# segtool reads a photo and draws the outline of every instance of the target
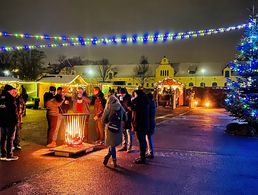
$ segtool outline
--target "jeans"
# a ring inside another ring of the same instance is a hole
[[[59,113],[57,120],[56,128],[54,132],[53,131],[53,135],[52,140],[56,142],[57,138],[61,123],[62,119],[62,115],[60,114]]]
[[[7,157],[9,158],[13,156],[12,147],[13,149],[13,142],[15,135],[15,126],[11,127],[1,127],[1,156],[3,157]]]
[[[111,154],[113,160],[116,160],[116,147],[113,147],[109,146],[109,154]]]
[[[122,136],[123,136],[123,140],[122,144],[124,148],[131,149],[132,147],[132,133],[131,129],[123,129]]]
[[[147,145],[149,154],[152,154],[152,156],[154,152],[153,148],[154,148],[152,137],[152,135],[148,134],[146,136]]]
[[[55,116],[47,115],[48,125],[47,141],[47,144],[50,144],[52,141],[56,141],[52,139],[55,137],[54,136],[56,133],[56,129],[58,120],[58,116]]]
[[[146,139],[146,134],[147,133],[143,132],[138,131],[137,133],[136,131],[136,135],[139,142],[140,148],[140,155],[141,159],[145,159],[146,150],[147,146]]]
[[[17,126],[16,124],[16,128],[15,137],[13,143],[15,147],[18,146],[20,146],[21,138],[21,129],[18,124]]]
[[[104,141],[104,128],[102,123],[101,118],[99,118],[94,122],[96,123],[95,126],[96,126],[97,140]]]

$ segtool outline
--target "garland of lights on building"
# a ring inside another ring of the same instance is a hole
[[[101,46],[116,45],[139,44],[150,44],[170,42],[206,36],[221,33],[238,30],[248,27],[250,27],[253,25],[250,21],[249,23],[224,28],[210,29],[203,30],[182,32],[172,33],[168,32],[164,33],[155,32],[157,33],[132,34],[128,35],[126,34],[120,35],[116,35],[101,37],[94,36],[90,38],[91,37],[75,36],[69,36],[65,35],[61,36],[54,36],[46,34],[38,34],[20,33],[0,32],[0,38],[8,38],[13,37],[19,39],[34,39],[38,41],[47,41],[46,44],[23,45],[7,46],[0,46],[0,52],[8,52],[26,49],[24,50],[37,49],[48,48],[80,46]],[[50,41],[56,41],[53,43]]]

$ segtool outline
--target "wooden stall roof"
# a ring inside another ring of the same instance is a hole
[[[88,85],[88,83],[79,75],[48,75],[41,78],[41,79],[36,82],[41,83],[47,83],[64,84],[71,84],[69,85],[75,84],[79,84],[77,83],[84,85]]]

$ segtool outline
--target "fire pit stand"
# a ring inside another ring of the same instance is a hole
[[[94,150],[95,145],[86,143],[83,143],[84,133],[87,121],[86,122],[87,115],[82,113],[65,113],[67,114],[63,114],[63,118],[62,119],[64,123],[65,137],[65,144],[49,150],[53,151],[56,156],[63,156],[67,157],[78,154],[79,153],[88,153]]]

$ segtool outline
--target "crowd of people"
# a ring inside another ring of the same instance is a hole
[[[97,138],[96,144],[105,144],[108,148],[108,153],[104,158],[103,164],[107,165],[111,156],[112,158],[114,167],[117,167],[116,156],[116,146],[123,145],[118,151],[125,151],[129,154],[132,150],[133,134],[134,132],[139,142],[140,150],[140,157],[133,161],[138,164],[145,164],[147,158],[154,159],[153,143],[152,136],[155,131],[155,126],[156,104],[151,93],[146,94],[143,90],[137,90],[133,91],[132,95],[129,94],[126,88],[119,88],[116,90],[110,88],[106,102],[106,100],[103,93],[99,87],[93,87],[93,96],[90,98],[83,88],[79,87],[75,96],[68,100],[66,100],[62,94],[62,88],[58,87],[57,93],[55,87],[51,86],[48,92],[45,93],[44,98],[45,106],[47,110],[47,118],[49,126],[48,130],[47,147],[56,147],[56,141],[62,115],[62,113],[67,112],[70,108],[65,105],[71,105],[72,100],[72,110],[76,113],[84,113],[87,115],[86,122],[86,126],[84,130],[84,141],[87,142],[89,133],[90,105],[94,105],[93,119],[95,122],[95,127]]]
[[[104,158],[103,164],[106,166],[111,156],[112,156],[113,163],[114,167],[117,167],[116,154],[116,146],[119,146],[122,142],[122,148],[118,151],[126,151],[130,153],[132,149],[132,133],[135,133],[139,143],[140,149],[140,158],[135,159],[134,163],[139,164],[146,164],[146,158],[154,159],[153,143],[152,136],[154,133],[156,124],[155,122],[156,108],[156,104],[153,97],[151,93],[146,94],[143,90],[137,90],[133,92],[132,97],[125,88],[119,88],[116,93],[112,90],[110,90],[107,105],[104,110],[102,121],[105,126],[105,144],[109,147],[108,154]],[[118,118],[115,121],[114,118]]]
[[[155,126],[156,104],[151,93],[146,93],[142,90],[135,90],[130,96],[126,88],[110,89],[106,100],[103,93],[99,87],[93,87],[93,96],[90,97],[82,87],[77,88],[76,93],[73,97],[64,96],[63,87],[58,87],[50,86],[49,91],[44,94],[44,106],[46,109],[46,116],[48,124],[47,137],[47,147],[53,148],[57,146],[56,142],[62,119],[62,114],[71,111],[75,113],[83,113],[87,116],[85,125],[83,142],[89,142],[89,136],[90,105],[94,105],[93,117],[97,138],[96,143],[108,145],[108,153],[104,158],[103,164],[106,166],[111,156],[115,168],[117,166],[116,155],[116,147],[122,145],[122,147],[117,151],[130,153],[132,151],[133,135],[135,133],[139,143],[140,149],[140,157],[133,161],[138,164],[145,164],[147,158],[154,158],[153,143],[152,136],[155,131]],[[10,85],[5,85],[0,97],[0,117],[1,139],[1,160],[5,160],[9,161],[18,159],[18,157],[13,155],[13,149],[21,149],[20,142],[20,134],[22,127],[22,117],[26,115],[26,103],[28,96],[23,86],[20,94],[15,88]]]

